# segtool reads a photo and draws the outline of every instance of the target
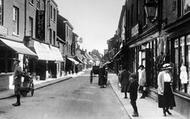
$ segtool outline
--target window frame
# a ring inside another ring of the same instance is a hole
[[[52,12],[53,8],[51,4],[50,6],[50,18],[52,21],[53,17],[53,10]]]
[[[53,14],[54,17],[53,18],[54,23],[56,20],[56,9],[54,7],[53,12],[54,16]]]
[[[2,13],[1,14],[0,25],[3,25],[4,19],[4,0],[0,0],[1,3],[0,8]]]
[[[15,6],[13,6],[13,24],[15,26],[15,29],[14,28],[13,33],[14,35],[19,35],[19,8]],[[14,30],[15,30],[15,31]]]
[[[30,27],[29,25],[30,29],[29,33],[30,31],[30,34],[29,34],[32,38],[34,34],[34,19],[31,17],[29,17],[29,23]],[[32,22],[31,23],[31,21],[32,21]]]
[[[52,43],[52,29],[50,27],[49,32],[49,41],[51,45]]]

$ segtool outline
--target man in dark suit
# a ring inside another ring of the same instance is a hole
[[[19,67],[20,60],[16,59],[14,59],[14,63],[13,68],[14,72],[13,77],[14,90],[16,98],[17,98],[17,102],[11,105],[16,106],[20,106],[21,105],[20,100],[20,91],[21,83],[22,71],[20,65]]]
[[[123,92],[125,96],[123,97],[126,98],[127,98],[127,88],[129,84],[129,78],[130,74],[129,71],[126,70],[126,67],[122,66],[123,70],[121,71],[120,78],[121,88],[121,92]]]
[[[131,74],[130,78],[129,82],[130,81],[128,89],[128,92],[130,93],[130,97],[132,108],[133,106],[134,111],[132,116],[134,117],[138,117],[139,116],[137,107],[136,102],[138,94],[138,83],[137,76],[134,72],[133,74]]]

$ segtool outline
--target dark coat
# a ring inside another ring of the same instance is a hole
[[[99,79],[98,84],[101,85],[106,85],[107,81],[107,72],[104,67],[100,68],[99,69]]]
[[[130,99],[132,100],[136,100],[138,95],[138,80],[136,79],[131,79],[129,84],[128,91],[130,94]]]
[[[21,85],[21,81],[22,73],[21,67],[18,65],[16,65],[14,69],[13,80],[13,84],[16,85]]]
[[[125,70],[121,72],[120,77],[121,88],[121,92],[127,92],[127,88],[129,84],[129,79],[130,73],[127,71]]]

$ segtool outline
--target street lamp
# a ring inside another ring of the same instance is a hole
[[[144,7],[147,19],[151,22],[153,22],[157,19],[158,15],[158,0],[146,0],[145,3]]]
[[[83,38],[81,37],[79,37],[77,41],[77,42],[82,43],[83,43]]]

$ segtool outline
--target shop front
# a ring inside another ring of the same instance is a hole
[[[4,90],[8,89],[13,88],[12,82],[13,80],[13,60],[14,58],[18,58],[20,61],[20,65],[22,68],[23,69],[25,68],[24,61],[24,57],[38,58],[35,56],[38,56],[28,48],[21,42],[15,41],[11,39],[4,38],[0,38],[0,71],[0,90]]]
[[[76,65],[75,70],[77,74],[79,71],[82,71],[82,65],[83,63],[81,59],[77,56],[75,56],[74,59],[80,63]]]
[[[76,73],[76,68],[79,63],[78,61],[71,57],[67,57],[66,70],[69,74],[71,73],[73,73],[71,74]],[[77,71],[78,73],[78,68]]]
[[[63,62],[63,59],[61,54],[58,48],[50,45],[48,44],[42,43],[38,41],[34,40],[30,40],[28,46],[31,49],[35,52],[37,53],[38,59],[35,60],[31,59],[28,60],[32,60],[34,62],[33,65],[33,70],[38,79],[43,80],[45,80],[47,78],[55,78],[60,76],[61,72],[61,62]]]
[[[175,94],[176,104],[176,108],[174,109],[183,115],[187,118],[190,118],[189,111],[190,113],[190,86],[189,82],[190,78],[190,28],[189,30],[190,24],[190,20],[183,22],[183,19],[182,21],[178,21],[173,24],[165,29],[168,34],[167,37],[167,51],[166,49],[167,55],[167,59],[174,64],[175,69],[174,69],[173,87]],[[181,79],[180,78],[181,69],[183,65],[186,67],[187,74],[188,76],[188,80],[185,81]]]
[[[149,87],[149,89],[156,89],[157,87],[157,72],[158,74],[156,67],[157,58],[161,53],[163,48],[162,41],[163,41],[159,36],[159,32],[156,32],[152,34],[148,34],[150,35],[146,37],[142,37],[142,39],[137,42],[130,45],[129,48],[134,55],[130,57],[134,58],[132,64],[134,65],[130,67],[133,67],[133,72],[138,72],[138,69],[140,65],[144,65],[145,67],[147,78],[147,87]]]

